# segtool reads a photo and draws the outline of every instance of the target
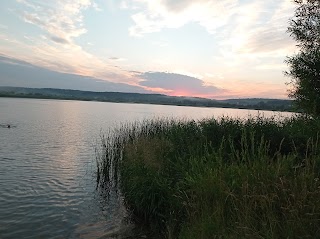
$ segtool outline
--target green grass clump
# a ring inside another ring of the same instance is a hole
[[[148,226],[151,231],[166,238],[245,238],[317,238],[320,233],[320,144],[318,137],[320,126],[320,120],[301,117],[280,120],[257,117],[245,120],[226,118],[197,121],[167,120],[151,120],[124,126],[103,139],[104,150],[102,160],[98,161],[99,183],[110,188],[120,189],[127,206],[132,212],[133,217],[137,222]]]

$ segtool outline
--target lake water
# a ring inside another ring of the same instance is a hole
[[[95,171],[95,147],[101,133],[124,122],[140,120],[157,117],[171,117],[197,119],[227,115],[233,117],[245,117],[258,115],[258,111],[231,109],[186,107],[134,104],[50,100],[28,99],[0,98],[0,238],[94,238],[101,237],[105,238],[121,229],[124,213],[123,208],[116,203],[107,203],[102,193],[96,190]],[[260,111],[267,117],[278,113]],[[285,116],[291,115],[288,113],[281,113]],[[11,124],[11,128],[6,128],[7,124]]]

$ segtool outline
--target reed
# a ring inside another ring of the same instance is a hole
[[[163,238],[263,238],[316,238],[320,232],[320,147],[319,138],[320,120],[304,117],[297,117],[282,119],[257,117],[244,120],[224,117],[219,119],[207,119],[200,121],[161,119],[126,124],[103,137],[101,154],[97,163],[99,184],[109,190],[113,188],[122,193],[127,207],[138,224],[147,225],[149,230]]]

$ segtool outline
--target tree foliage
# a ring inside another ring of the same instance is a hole
[[[291,82],[289,83],[292,87],[289,93],[289,97],[295,99],[296,105],[306,113],[311,114],[316,116],[320,116],[320,0],[296,0],[294,1],[297,5],[294,16],[290,21],[288,31],[293,38],[297,41],[299,49],[299,53],[287,58],[286,62],[290,69],[285,73],[291,78]]]

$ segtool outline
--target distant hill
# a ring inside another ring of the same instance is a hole
[[[292,111],[292,100],[267,99],[239,99],[217,100],[194,97],[183,97],[169,96],[161,94],[148,94],[132,93],[110,92],[99,92],[75,90],[64,89],[42,88],[7,87],[0,87],[0,97],[11,97],[30,98],[53,99],[78,100],[91,101],[117,102],[128,103],[162,104],[167,105],[192,106],[205,107],[237,108],[284,111]]]
[[[237,106],[246,107],[252,108],[251,107],[264,109],[265,108],[270,108],[274,110],[282,111],[286,111],[288,110],[292,111],[292,105],[293,101],[291,100],[268,99],[262,98],[245,98],[243,99],[230,99],[220,101],[222,102],[230,104]]]

